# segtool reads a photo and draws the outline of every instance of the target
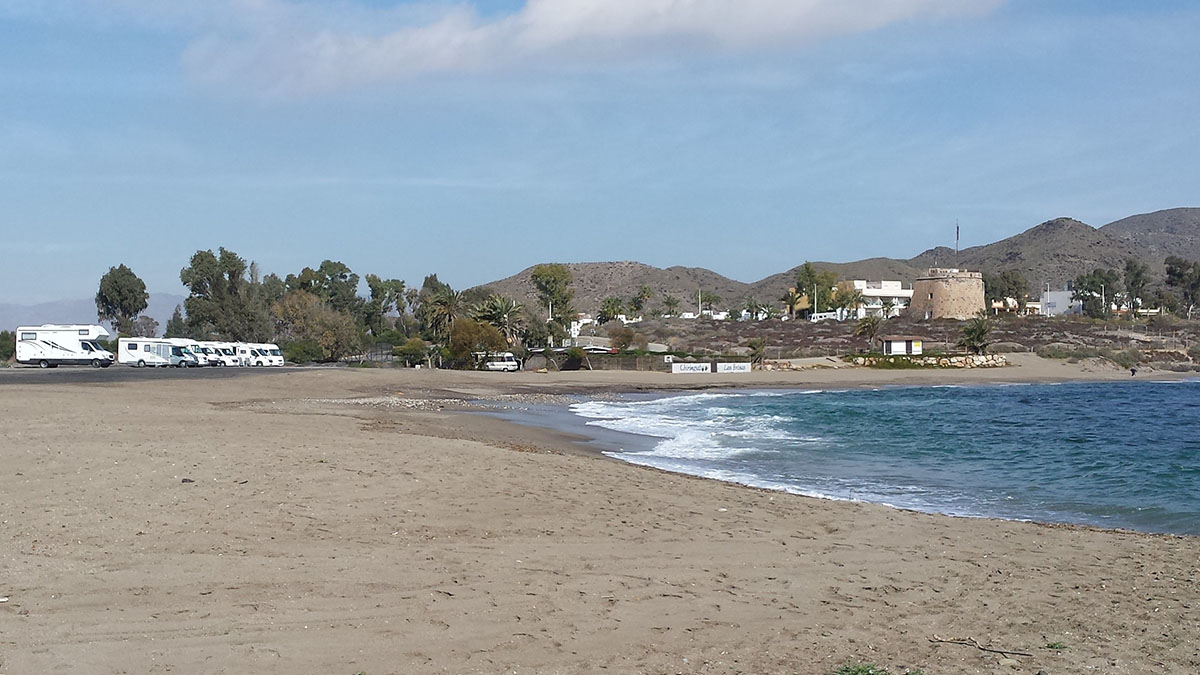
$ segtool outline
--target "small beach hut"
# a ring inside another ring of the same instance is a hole
[[[883,336],[877,339],[881,342],[881,350],[884,355],[922,355],[922,350],[923,338],[916,336]]]

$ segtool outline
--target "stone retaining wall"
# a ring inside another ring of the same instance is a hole
[[[946,368],[982,368],[1003,367],[1008,365],[1007,359],[1003,355],[993,354],[980,355],[936,356],[894,356],[890,357],[868,356],[854,357],[853,364],[861,366],[875,366],[881,361],[886,361],[890,359],[906,359],[917,365]]]

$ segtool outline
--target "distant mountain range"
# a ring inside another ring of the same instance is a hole
[[[1200,208],[1177,208],[1127,217],[1096,229],[1071,218],[1057,218],[995,243],[956,251],[946,247],[932,248],[910,259],[875,258],[843,263],[813,261],[816,266],[833,271],[842,279],[899,280],[909,284],[929,267],[959,267],[991,273],[1011,268],[1024,274],[1032,289],[1044,288],[1046,283],[1059,290],[1075,276],[1100,266],[1120,269],[1128,257],[1147,262],[1154,278],[1163,278],[1165,257],[1174,256],[1200,261]],[[631,298],[643,284],[649,286],[654,294],[649,303],[652,307],[661,305],[662,298],[670,293],[679,299],[684,310],[694,306],[698,289],[715,292],[731,307],[750,297],[763,302],[776,302],[794,283],[796,267],[750,283],[733,280],[705,268],[687,267],[659,268],[636,262],[566,263],[574,276],[575,306],[582,311],[596,312],[605,297]],[[28,305],[0,304],[0,329],[10,329],[18,325],[48,323],[96,323],[95,302],[90,298]],[[485,285],[494,291],[529,304],[537,303],[529,269]],[[152,293],[146,314],[159,321],[160,335],[175,306],[183,303],[184,296]]]
[[[1097,228],[1070,218],[1057,218],[995,243],[956,251],[946,247],[932,248],[910,259],[875,258],[843,263],[812,261],[817,267],[831,270],[844,279],[899,280],[909,284],[929,267],[957,267],[986,272],[1014,269],[1025,275],[1032,289],[1043,288],[1047,282],[1055,289],[1062,289],[1070,279],[1097,267],[1122,268],[1126,258],[1135,258],[1148,264],[1155,279],[1164,276],[1164,258],[1174,256],[1200,261],[1200,208],[1178,208],[1128,217]],[[659,268],[635,262],[567,263],[575,279],[573,286],[578,310],[595,312],[604,298],[612,296],[628,299],[644,284],[655,292],[649,304],[656,307],[667,294],[676,296],[684,308],[694,305],[698,289],[715,292],[730,306],[747,297],[772,303],[793,286],[797,267],[748,283],[730,279],[708,269],[687,267]],[[485,285],[494,291],[531,304],[537,300],[528,269]]]
[[[67,324],[98,324],[96,304],[93,298],[57,301],[27,305],[0,303],[0,330],[11,330],[20,325],[38,325],[46,323]],[[181,305],[185,298],[179,295],[150,293],[147,310],[143,314],[155,319],[159,324],[159,336],[165,330],[165,326],[177,305]],[[103,325],[112,330],[106,321]]]

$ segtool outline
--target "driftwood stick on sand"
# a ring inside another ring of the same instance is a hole
[[[1015,656],[1032,657],[1033,655],[1029,653],[1015,651],[996,649],[983,646],[978,641],[973,638],[942,638],[935,635],[928,640],[934,643],[956,644],[967,646],[972,646],[982,651],[986,652],[999,654],[1003,656]]]

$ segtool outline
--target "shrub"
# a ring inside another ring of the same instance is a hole
[[[287,361],[295,363],[309,363],[323,360],[325,355],[320,344],[313,340],[297,340],[282,344],[282,353]]]
[[[408,366],[412,366],[424,362],[428,349],[428,345],[424,341],[416,337],[409,339],[402,344],[393,348],[393,355],[403,363]]]
[[[15,351],[15,347],[16,335],[11,331],[0,331],[0,361],[7,361],[13,358]]]
[[[1194,361],[1200,362],[1200,342],[1188,349],[1187,353],[1190,358]]]

